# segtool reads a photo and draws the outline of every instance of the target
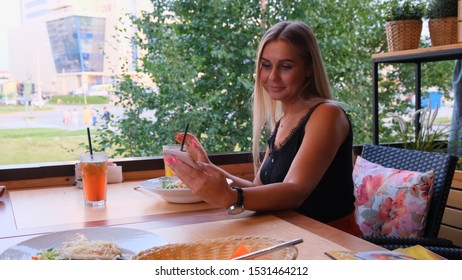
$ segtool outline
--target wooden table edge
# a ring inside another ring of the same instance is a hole
[[[351,250],[356,251],[384,250],[387,250],[377,245],[371,243],[365,240],[342,231],[328,225],[307,217],[303,215],[293,211],[274,212],[273,215],[281,219],[311,232]]]

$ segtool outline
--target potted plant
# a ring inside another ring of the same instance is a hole
[[[420,39],[422,28],[422,19],[425,15],[426,8],[424,4],[410,0],[391,0],[385,12],[385,18],[386,22],[385,26],[388,46],[388,51],[391,52],[418,48],[420,43]]]
[[[449,132],[447,127],[444,125],[436,125],[434,122],[438,114],[438,106],[436,106],[435,110],[432,110],[429,103],[426,108],[415,111],[411,117],[396,113],[389,113],[386,115],[399,123],[399,129],[398,133],[401,138],[403,148],[408,149],[426,151],[443,151],[445,148]],[[415,122],[417,121],[420,125],[420,130],[416,134]]]
[[[429,4],[427,8],[426,16],[429,20],[428,22],[431,42],[433,46],[437,46],[444,45],[453,44],[457,43],[458,5],[458,0],[432,0]]]

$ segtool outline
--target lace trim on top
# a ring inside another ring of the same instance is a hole
[[[318,106],[322,104],[328,102],[322,102],[313,106],[303,118],[301,118],[297,125],[292,129],[290,133],[284,140],[281,144],[279,148],[275,146],[275,141],[276,137],[279,127],[280,122],[282,118],[282,117],[277,121],[275,130],[273,132],[270,138],[269,138],[271,149],[274,151],[278,151],[282,149],[293,136],[300,128],[302,125],[306,125],[307,122],[311,115]]]

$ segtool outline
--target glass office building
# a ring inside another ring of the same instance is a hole
[[[55,68],[57,73],[92,72],[103,72],[104,57],[105,19],[101,18],[78,16],[71,16],[47,22],[47,27],[52,53]]]
[[[102,85],[109,85],[114,83],[114,77],[122,72],[130,72],[134,70],[130,68],[137,60],[137,52],[136,47],[128,38],[135,32],[130,25],[129,16],[152,9],[152,3],[148,0],[24,0],[20,0],[21,23],[9,29],[8,39],[11,80],[19,82],[29,81],[33,83],[38,94],[48,95],[81,94],[89,91],[92,87]]]

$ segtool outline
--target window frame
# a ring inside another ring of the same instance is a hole
[[[28,164],[0,165],[0,184],[4,184],[9,181],[28,180],[59,177],[75,176],[75,164],[79,161],[66,161],[64,162],[48,162]],[[131,158],[124,158],[112,160],[111,161],[122,167],[123,172],[149,171],[156,170],[160,170],[164,169],[163,156],[155,156],[153,157]],[[249,152],[234,152],[232,153],[219,153],[209,155],[211,162],[217,165],[248,163],[252,163],[252,154]]]

